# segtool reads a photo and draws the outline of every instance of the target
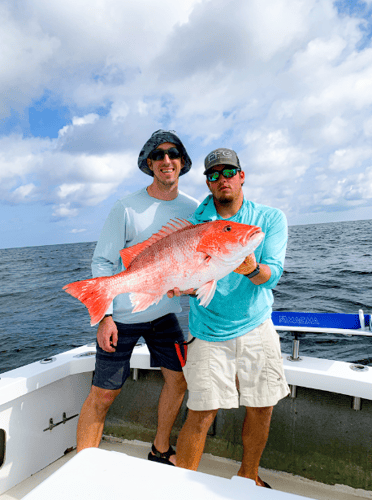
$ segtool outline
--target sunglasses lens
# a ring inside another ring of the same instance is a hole
[[[231,169],[224,169],[222,172],[223,176],[226,178],[230,178],[236,175],[237,171],[237,169],[233,168]]]
[[[217,171],[213,171],[215,172],[207,173],[207,178],[209,182],[212,182],[217,181],[220,175],[221,174]]]
[[[169,159],[176,159],[180,158],[181,155],[177,148],[172,147],[174,148],[167,149],[169,150],[155,149],[151,154],[151,159],[155,161],[160,161],[164,159],[166,153],[167,155],[168,153]]]
[[[181,157],[180,153],[177,148],[171,148],[167,150],[167,153],[170,159],[177,159]]]
[[[160,150],[154,150],[151,154],[151,159],[155,161],[158,161],[163,160],[165,155],[163,150],[159,149]]]

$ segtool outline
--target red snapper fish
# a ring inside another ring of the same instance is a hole
[[[222,220],[212,221],[194,225],[185,220],[178,219],[171,221],[158,232],[145,241],[120,251],[120,255],[126,270],[113,276],[95,278],[71,283],[63,287],[65,291],[79,300],[88,308],[92,326],[98,323],[103,317],[112,301],[118,294],[129,293],[131,302],[134,307],[133,313],[143,311],[153,304],[157,304],[168,291],[177,287],[181,290],[195,289],[201,305],[207,307],[215,293],[217,281],[236,269],[245,259],[262,241],[264,234],[259,227]]]

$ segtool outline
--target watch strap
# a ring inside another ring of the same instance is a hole
[[[260,270],[260,266],[257,262],[257,265],[255,269],[254,269],[251,273],[244,275],[250,279],[251,278],[252,278],[258,274],[259,274]]]

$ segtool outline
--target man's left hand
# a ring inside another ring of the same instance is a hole
[[[242,264],[236,269],[233,271],[236,273],[245,275],[249,274],[255,270],[257,266],[257,263],[254,252],[253,254],[248,255]]]

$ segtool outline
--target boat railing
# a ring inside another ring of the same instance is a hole
[[[372,337],[372,315],[365,314],[361,308],[357,314],[318,313],[275,311],[272,314],[272,319],[277,331],[285,331],[293,334],[292,354],[286,358],[291,362],[301,362],[302,360],[299,354],[300,348],[300,337],[305,334],[310,333],[325,334],[323,333],[350,336],[363,336]],[[361,406],[361,398],[354,396],[352,406],[354,410],[359,410]],[[350,367],[357,371],[361,371],[368,370],[368,367],[360,364],[354,364]],[[295,399],[297,392],[297,386],[291,384],[291,397]]]
[[[372,337],[372,315],[364,314],[364,310],[359,310],[358,314],[322,313],[295,312],[279,311],[273,311],[272,316],[272,320],[277,331],[286,331],[291,333],[294,337],[292,355],[289,359],[291,361],[300,361],[299,350],[300,336],[307,333],[318,333],[337,334],[349,336],[367,336]]]

